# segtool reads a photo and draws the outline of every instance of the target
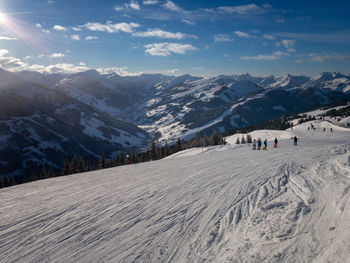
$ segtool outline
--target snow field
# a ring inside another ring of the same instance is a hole
[[[288,131],[278,131],[279,147],[275,149],[269,144],[267,151],[251,151],[251,145],[235,145],[235,139],[231,145],[191,149],[181,152],[162,160],[39,181],[0,190],[0,241],[0,262],[348,262],[350,258],[350,158],[350,130],[333,126],[335,133],[321,131],[324,125],[333,125],[326,122],[314,122],[318,128],[315,132],[307,131],[308,122]],[[250,134],[271,140],[275,138],[274,131],[257,131]],[[291,138],[295,133],[299,139],[299,145],[294,147]]]

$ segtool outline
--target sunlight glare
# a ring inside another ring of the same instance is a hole
[[[4,13],[0,12],[0,23],[4,23],[6,19],[6,15]]]

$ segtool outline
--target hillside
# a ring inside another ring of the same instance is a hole
[[[350,130],[336,126],[327,121],[314,121],[316,131],[307,131],[308,122],[285,131],[255,131],[252,135],[272,140],[276,135],[280,139],[278,149],[271,148],[271,142],[267,151],[251,151],[251,145],[230,145],[186,150],[163,160],[38,181],[0,190],[0,217],[2,221],[0,228],[0,262],[192,262],[346,262],[350,260],[350,205],[349,201],[350,193]],[[294,147],[290,138],[293,134],[299,138],[299,145]],[[226,141],[235,141],[233,136]],[[331,134],[330,127],[335,130]]]

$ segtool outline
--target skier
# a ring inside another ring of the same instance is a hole
[[[298,140],[296,136],[294,138],[294,146],[297,146],[297,140]]]
[[[262,143],[260,137],[258,140],[257,146],[258,144],[257,150],[261,150]]]
[[[330,131],[333,132],[333,128],[330,128]]]
[[[267,150],[267,139],[264,140],[264,145],[263,150]]]
[[[274,148],[277,148],[278,141],[277,138],[277,136],[274,141]]]
[[[323,132],[325,132],[326,128],[323,128]]]
[[[254,138],[253,143],[253,148],[251,149],[256,150],[256,140]]]

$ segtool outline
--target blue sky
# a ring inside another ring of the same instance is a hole
[[[315,75],[325,71],[339,71],[350,75],[350,1],[231,1],[137,0],[128,1],[58,0],[0,0],[0,67],[13,71],[24,70],[33,70],[43,72],[74,72],[90,69],[96,69],[100,72],[116,72],[122,75],[130,75],[142,72],[147,73],[210,75],[250,73],[256,75],[280,75],[288,73],[294,74]]]

